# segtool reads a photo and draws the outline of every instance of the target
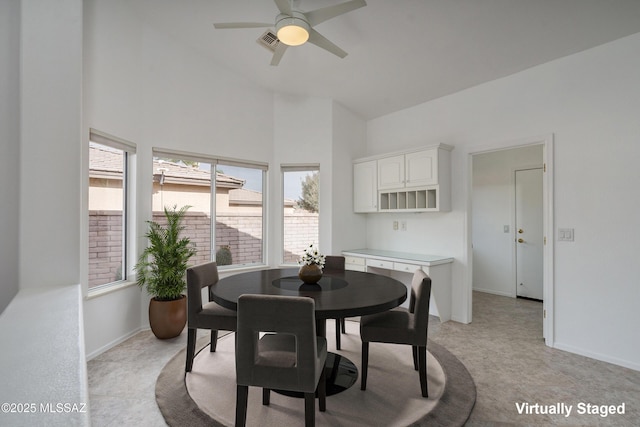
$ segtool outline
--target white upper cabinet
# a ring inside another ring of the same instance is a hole
[[[451,155],[452,146],[440,144],[435,146],[427,147],[423,149],[361,159],[354,161],[354,212],[422,211],[450,211]]]
[[[408,187],[418,187],[438,184],[438,148],[424,150],[390,157],[386,157],[378,160],[378,190],[397,189]]]
[[[405,155],[400,155],[398,156],[389,157],[378,160],[378,190],[400,188],[404,187],[405,177]]]
[[[438,149],[434,149],[427,150],[411,153],[405,155],[405,187],[413,187],[430,185],[434,185],[438,184]]]
[[[377,210],[377,161],[373,160],[360,163],[354,163],[353,168],[353,182],[354,212],[360,213],[367,212],[376,212]]]

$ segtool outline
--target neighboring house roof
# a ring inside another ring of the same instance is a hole
[[[90,166],[90,177],[95,178],[121,178],[123,166],[123,160],[122,151],[114,149],[104,146],[90,143]]]
[[[179,163],[153,158],[153,171],[154,181],[159,182],[164,173],[164,183],[210,186],[210,171],[208,171]],[[109,147],[93,143],[90,143],[90,163],[89,165],[91,178],[120,178],[122,173],[123,163],[123,158],[120,150],[113,149]],[[221,173],[217,173],[216,182],[217,186],[223,188],[240,188],[244,185],[245,181],[238,178]]]
[[[153,158],[153,180],[159,183],[164,173],[164,183],[203,186],[210,186],[210,172],[205,170],[174,162]],[[120,150],[90,142],[90,178],[121,178],[123,163],[123,158]],[[240,205],[262,205],[262,192],[241,188],[246,184],[244,180],[222,173],[218,172],[216,176],[216,186],[220,188],[229,188],[229,203]],[[286,199],[284,203],[286,207],[292,207],[296,205],[296,200]]]

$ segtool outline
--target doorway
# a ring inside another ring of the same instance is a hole
[[[468,317],[472,320],[473,290],[514,298],[518,297],[517,271],[526,272],[526,267],[517,268],[518,260],[516,245],[521,245],[520,255],[526,255],[524,244],[530,236],[524,237],[525,228],[518,225],[516,217],[516,170],[536,170],[542,173],[541,193],[542,211],[536,215],[541,224],[542,232],[537,233],[540,240],[542,270],[537,269],[537,281],[542,284],[541,294],[525,295],[530,298],[541,299],[543,306],[541,324],[546,345],[553,347],[553,176],[552,172],[553,135],[529,139],[482,150],[468,151],[469,183],[467,249],[470,271],[466,284],[468,293],[467,306]],[[528,231],[533,226],[526,225]],[[523,238],[522,244],[516,241]]]

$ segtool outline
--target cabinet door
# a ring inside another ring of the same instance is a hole
[[[405,155],[399,155],[378,160],[378,190],[391,189],[404,188],[405,172]]]
[[[377,212],[377,161],[372,161],[354,164],[353,169],[354,172],[353,183],[354,212]]]
[[[406,178],[405,185],[408,187],[413,187],[438,184],[438,149],[431,149],[405,155],[405,168]]]

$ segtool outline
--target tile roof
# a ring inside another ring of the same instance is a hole
[[[160,159],[154,157],[153,162],[153,168],[154,180],[158,181],[164,171],[165,182],[198,185],[210,185],[210,172],[202,169],[166,160]],[[120,150],[115,149],[102,145],[90,142],[90,152],[89,159],[90,177],[113,177],[122,173],[123,165],[123,157]],[[245,182],[244,180],[222,173],[217,173],[216,183],[219,187],[228,188],[242,188]]]

